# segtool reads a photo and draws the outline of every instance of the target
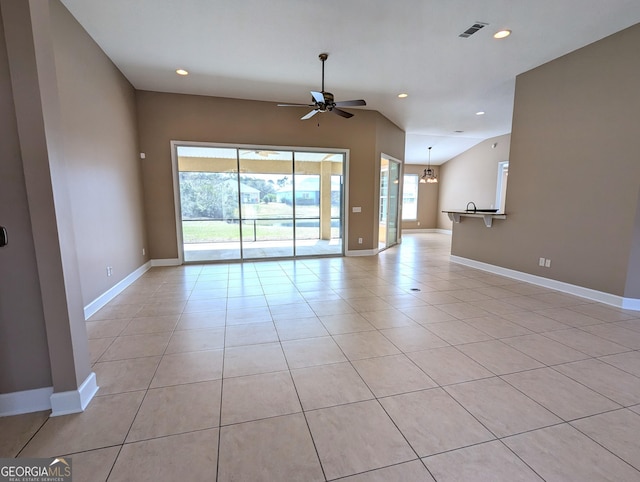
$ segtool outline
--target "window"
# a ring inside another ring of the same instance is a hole
[[[403,182],[403,191],[402,214],[402,220],[410,221],[413,220],[417,220],[418,194],[418,190],[419,182],[418,175],[414,174],[405,174]]]

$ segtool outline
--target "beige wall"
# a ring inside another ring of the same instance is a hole
[[[141,252],[146,246],[144,224],[141,175],[137,145],[135,90],[60,2],[51,3],[54,46],[62,120],[66,173],[72,207],[73,220],[84,306],[88,304],[142,265],[147,259]],[[107,277],[106,266],[113,267],[113,276]]]
[[[507,220],[495,222],[493,228],[487,229],[476,218],[454,225],[452,254],[621,296],[639,297],[638,275],[630,274],[628,267],[638,270],[638,197],[640,185],[640,141],[638,115],[640,111],[640,91],[637,86],[640,75],[640,24],[632,27],[517,77],[507,196]],[[551,258],[551,268],[537,267],[539,257]]]
[[[418,188],[418,199],[417,220],[413,221],[402,221],[402,229],[433,229],[437,228],[437,217],[438,199],[440,188],[440,182],[436,183],[419,183]],[[423,165],[405,164],[404,169],[404,174],[415,174],[421,177],[428,165]],[[440,168],[436,166],[432,166],[432,168],[440,180]]]
[[[279,108],[272,103],[211,97],[139,91],[137,95],[138,124],[140,150],[146,154],[146,159],[142,162],[147,231],[150,254],[153,259],[173,259],[178,257],[170,144],[171,140],[253,145],[330,148],[349,149],[349,216],[348,233],[350,250],[371,249],[377,245],[377,205],[380,153],[384,152],[400,159],[404,158],[404,132],[376,112],[354,109],[355,116],[349,120],[330,114],[321,114],[308,121],[300,121],[305,110],[290,108]],[[362,206],[362,213],[351,213],[351,206]],[[363,237],[363,245],[357,245],[357,237]]]
[[[455,210],[464,209],[469,201],[473,201],[478,208],[491,208],[495,203],[498,167],[498,163],[509,160],[510,135],[506,134],[482,142],[445,163],[441,166],[440,187],[437,215],[437,227],[441,229],[452,229],[452,223],[446,214],[442,213],[443,210]],[[509,209],[509,201],[507,197],[507,212]],[[495,149],[491,146],[496,143]]]
[[[51,386],[51,372],[37,266],[20,149],[2,18],[2,12],[0,8],[0,224],[7,228],[9,236],[9,245],[0,249],[0,394]]]

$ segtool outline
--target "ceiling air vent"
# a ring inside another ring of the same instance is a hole
[[[488,23],[482,22],[475,22],[474,24],[459,35],[459,37],[466,38],[467,38],[474,34],[483,28],[488,25]]]

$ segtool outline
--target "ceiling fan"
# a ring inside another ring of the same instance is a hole
[[[335,102],[333,94],[324,90],[324,64],[328,57],[328,53],[322,53],[318,56],[322,63],[322,88],[320,92],[315,91],[311,91],[312,99],[313,104],[278,104],[278,106],[285,107],[311,107],[314,109],[302,117],[301,120],[307,120],[319,112],[331,112],[339,115],[345,118],[349,118],[354,115],[339,108],[341,107],[358,106],[365,106],[366,102],[362,99],[358,100],[352,100]]]

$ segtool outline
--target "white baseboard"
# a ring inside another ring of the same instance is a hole
[[[17,415],[21,414],[47,410],[51,410],[51,402],[50,398],[53,393],[53,387],[42,388],[2,394],[0,394],[0,417],[7,416]]]
[[[467,258],[451,255],[450,260],[456,263],[515,279],[580,297],[620,308],[640,311],[640,299],[627,298],[551,279],[494,265],[489,264]]]
[[[448,235],[452,235],[452,230],[440,229],[435,229],[435,232],[442,234]]]
[[[53,393],[50,398],[51,417],[82,412],[93,398],[97,392],[99,387],[97,386],[95,373],[92,371],[78,389],[65,392]]]
[[[180,266],[182,263],[180,259],[178,258],[175,258],[171,259],[155,259],[151,260],[151,267],[155,267],[176,266]]]
[[[429,228],[421,229],[423,228],[410,228],[408,229],[402,229],[402,232],[411,233],[436,233],[441,234],[452,235],[452,230]]]
[[[345,252],[345,256],[353,257],[362,256],[373,256],[377,254],[378,254],[379,250],[377,249],[370,249],[368,250],[346,250]]]
[[[135,281],[142,276],[145,272],[149,270],[152,265],[151,262],[147,262],[126,277],[104,293],[84,307],[84,311],[85,321],[89,318],[117,296],[121,293]]]
[[[4,394],[0,394],[0,417],[16,415],[48,410],[52,410],[51,416],[56,416],[81,412],[85,409],[98,390],[95,373],[92,372],[77,390],[57,393],[54,393],[52,387],[48,387]]]

